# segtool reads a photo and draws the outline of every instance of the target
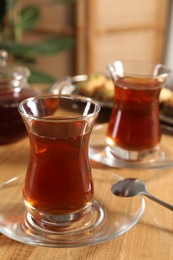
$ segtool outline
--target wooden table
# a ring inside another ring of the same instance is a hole
[[[0,259],[6,260],[17,259],[17,260],[24,259],[34,260],[41,259],[47,260],[51,259],[64,260],[64,259],[71,260],[85,260],[89,259],[94,260],[126,260],[151,259],[164,260],[173,259],[173,212],[145,198],[146,205],[145,212],[137,225],[136,225],[127,232],[107,242],[91,246],[72,248],[50,248],[26,245],[15,241],[1,234],[0,237]],[[153,170],[146,171],[142,170],[115,169],[91,162],[93,171],[103,172],[101,173],[111,172],[126,177],[137,177],[145,180],[148,186],[148,190],[154,195],[168,202],[173,204],[173,169]],[[26,138],[16,143],[0,147],[0,181],[4,181],[17,175],[25,175],[29,152],[29,143],[27,138]],[[169,151],[173,158],[173,137],[168,135],[164,137],[165,144],[169,147]],[[100,186],[100,191],[102,190],[102,186]]]

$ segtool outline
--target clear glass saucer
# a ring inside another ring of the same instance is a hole
[[[60,230],[56,232],[46,231],[42,228],[38,229],[28,223],[29,216],[25,211],[22,195],[23,178],[20,177],[12,182],[4,184],[0,189],[0,232],[10,238],[23,243],[32,245],[52,247],[74,247],[97,244],[97,243],[101,243],[114,238],[130,230],[133,226],[137,224],[144,212],[145,206],[144,198],[142,196],[138,196],[129,198],[122,198],[114,196],[111,191],[112,184],[124,178],[114,174],[106,173],[104,174],[96,170],[93,170],[93,175],[95,190],[95,198],[90,213],[74,223],[73,223],[65,230]]]
[[[145,159],[140,161],[131,161],[119,158],[113,155],[110,148],[106,143],[106,136],[107,124],[101,124],[99,125],[98,125],[93,129],[90,141],[89,151],[89,155],[90,159],[94,161],[111,167],[120,168],[131,168],[136,169],[134,168],[147,169],[157,169],[173,167],[173,158],[170,158],[169,154],[169,150],[166,146],[164,142],[164,138],[161,139],[161,143],[157,150],[155,150],[147,155]]]

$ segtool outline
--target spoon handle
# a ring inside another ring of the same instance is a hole
[[[152,200],[161,205],[173,211],[173,205],[171,205],[155,197],[147,192],[144,192],[146,193],[142,193]]]

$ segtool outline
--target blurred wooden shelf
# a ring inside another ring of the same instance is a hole
[[[22,5],[32,4],[32,3],[40,6],[42,14],[41,19],[36,29],[24,39],[27,42],[39,41],[45,37],[63,34],[69,36],[74,36],[76,39],[76,45],[74,49],[49,57],[40,57],[38,60],[38,68],[58,78],[64,77],[68,75],[93,73],[98,72],[103,73],[107,72],[106,68],[107,64],[117,59],[128,60],[141,60],[150,61],[155,63],[162,62],[165,52],[165,47],[169,8],[169,0],[120,0],[78,0],[73,4],[68,5],[62,4],[58,5],[42,3],[38,0],[26,0]]]
[[[109,0],[105,1],[97,0],[78,0],[77,3],[77,53],[77,73],[80,74],[84,73],[101,72],[106,72],[106,65],[116,59],[123,59],[144,60],[154,62],[161,62],[163,58],[165,45],[168,8],[169,4],[169,0],[149,0],[143,1],[135,0],[131,1],[125,0],[120,1],[116,0]]]

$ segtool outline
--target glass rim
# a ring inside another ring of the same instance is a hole
[[[124,89],[132,90],[136,90],[140,91],[145,90],[151,91],[156,90],[160,90],[164,87],[166,83],[167,77],[166,73],[161,75],[160,77],[152,77],[149,75],[145,75],[129,74],[125,74],[124,72],[124,76],[119,78],[117,81],[115,79],[116,84],[116,88],[117,86]],[[128,86],[127,82],[123,82],[124,77],[125,78],[139,80],[143,79],[142,80],[144,81],[145,79],[145,84],[139,86],[139,84],[129,85]],[[156,81],[156,79],[158,84],[156,85],[154,85],[154,81]],[[150,85],[147,85],[146,82],[150,83]]]
[[[114,80],[114,74],[121,78],[127,77],[132,78],[141,78],[149,80],[150,79],[156,79],[161,82],[166,78],[172,73],[172,69],[170,69],[167,65],[157,62],[156,63],[151,61],[141,60],[116,60],[111,63],[108,64],[107,67],[110,73],[113,80]],[[117,73],[117,67],[119,71]]]
[[[99,114],[101,107],[101,106],[98,102],[93,99],[92,98],[78,95],[57,94],[56,94],[49,94],[45,95],[41,95],[27,98],[20,102],[20,103],[18,106],[18,110],[21,115],[22,116],[26,118],[39,121],[50,122],[59,122],[82,121],[86,119],[90,118]],[[89,102],[95,106],[95,107],[94,111],[88,114],[84,115],[71,117],[61,118],[51,118],[53,117],[46,118],[32,115],[27,113],[22,109],[23,105],[30,101],[41,100],[41,99],[44,100],[52,98],[58,99],[57,98],[72,100],[80,101],[87,104]]]

